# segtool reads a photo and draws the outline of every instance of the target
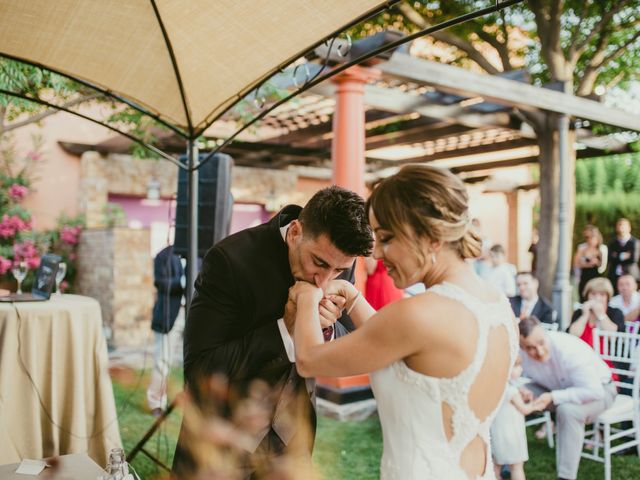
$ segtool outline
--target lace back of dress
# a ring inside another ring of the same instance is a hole
[[[469,478],[481,478],[486,474],[490,464],[489,429],[491,421],[500,403],[514,357],[514,334],[511,322],[510,309],[505,302],[487,303],[483,302],[456,285],[444,283],[431,287],[429,291],[458,302],[466,308],[476,321],[477,329],[476,349],[471,362],[456,377],[439,379],[442,403],[443,427],[452,452]],[[509,350],[498,346],[509,344]]]

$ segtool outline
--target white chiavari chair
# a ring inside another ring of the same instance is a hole
[[[612,362],[614,366],[613,371],[619,378],[613,381],[618,389],[628,393],[619,393],[616,397],[614,404],[599,416],[594,423],[592,428],[586,432],[584,444],[588,449],[583,449],[582,457],[604,463],[605,469],[605,480],[611,480],[611,455],[635,446],[640,456],[640,370],[637,363],[640,352],[640,334],[606,331],[595,329],[593,340],[594,348],[602,359]]]

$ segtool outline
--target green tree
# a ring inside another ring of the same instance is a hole
[[[592,161],[592,185],[591,194],[601,194],[605,193],[608,189],[607,176],[607,172],[603,158],[598,158]]]
[[[98,93],[87,88],[62,76],[38,67],[33,66],[20,62],[0,57],[0,87],[4,89],[38,99],[50,101],[53,99],[67,109],[100,97]],[[58,112],[58,110],[27,100],[14,96],[0,94],[0,137],[8,133],[24,126],[39,122],[45,118]]]
[[[576,164],[576,170],[575,174],[576,178],[576,193],[588,193],[590,190],[590,186],[589,169],[587,164],[584,160]]]
[[[492,15],[470,21],[432,35],[434,40],[449,47],[447,54],[454,53],[454,63],[464,66],[476,65],[491,75],[526,66],[537,85],[551,82],[564,85],[564,90],[579,96],[590,96],[599,84],[609,89],[628,86],[631,80],[637,79],[640,68],[640,0],[529,0],[524,4],[514,6]],[[555,114],[520,111],[520,116],[536,133],[539,148],[541,207],[539,228],[540,238],[538,248],[540,263],[537,267],[543,295],[550,295],[556,269],[559,241],[558,218],[559,172],[559,138],[557,128],[558,120]],[[421,0],[402,2],[396,6],[395,14],[371,21],[364,31],[373,31],[383,25],[414,31],[487,6],[487,1],[471,0]],[[570,202],[570,225],[574,222],[575,186],[572,179]],[[575,170],[575,151],[571,159],[571,172]],[[569,142],[573,145],[573,133]]]
[[[43,100],[57,106],[73,111],[83,104],[99,102],[110,107],[105,118],[95,119],[127,133],[147,143],[154,144],[157,140],[157,134],[166,128],[158,122],[139,111],[105,95],[98,91],[43,68],[0,57],[0,88],[38,100]],[[59,112],[61,110],[12,95],[0,94],[0,137],[3,137],[5,142],[11,142],[6,136],[17,129],[40,122],[46,118]],[[154,153],[138,144],[133,142],[131,153],[140,158],[157,157]]]

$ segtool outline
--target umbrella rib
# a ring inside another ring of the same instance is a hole
[[[185,114],[189,131],[189,139],[194,139],[194,131],[191,116],[186,97],[186,94],[177,62],[173,49],[172,44],[163,22],[155,0],[150,0],[163,36],[171,61],[178,86]]]
[[[1,52],[0,56],[12,60],[20,62],[40,68],[57,74],[101,93],[108,97],[123,103],[155,120],[169,129],[173,131],[181,137],[187,139],[188,135],[177,127],[165,120],[159,115],[152,112],[130,100],[125,97],[118,95],[107,89],[98,86],[87,81],[33,61],[28,60]]]
[[[239,92],[228,97],[222,104],[233,102],[215,115],[216,108],[205,117],[204,124],[200,121],[195,137],[199,136],[216,121],[236,105],[252,91],[257,90],[279,72],[281,72],[295,60],[305,55],[320,45],[361,22],[365,21],[390,8],[395,4],[402,0],[388,0],[376,8],[361,15],[319,41],[315,42],[296,57],[285,61],[274,68],[271,74],[268,74],[254,85],[243,89]],[[208,122],[205,118],[211,118]]]
[[[57,105],[38,98],[31,97],[22,93],[14,92],[1,88],[0,89],[0,93],[30,101],[74,115],[104,127],[128,138],[174,164],[180,168],[187,169],[187,167],[179,161],[156,147],[145,142],[130,134],[100,121],[92,118],[87,115],[74,111],[68,108]]]
[[[521,3],[525,0],[504,0],[492,6],[462,15],[429,27],[390,43],[381,46],[351,61],[340,65],[331,70],[328,74],[320,77],[317,76],[297,90],[276,102],[267,109],[263,110],[252,119],[235,132],[221,144],[215,148],[203,159],[198,164],[194,169],[198,169],[230,143],[241,133],[246,129],[264,117],[279,106],[314,86],[330,78],[347,69],[379,54],[383,52],[397,47],[422,36],[427,35],[464,22],[476,18],[495,12],[519,3]],[[238,102],[234,102],[235,103],[229,107],[215,118],[217,119]]]

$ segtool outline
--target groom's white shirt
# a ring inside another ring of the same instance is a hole
[[[295,348],[293,340],[287,329],[283,317],[277,320],[278,326],[288,358],[290,362],[295,363]],[[280,228],[280,231],[283,239],[286,244],[286,233],[290,224],[288,224]]]

